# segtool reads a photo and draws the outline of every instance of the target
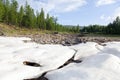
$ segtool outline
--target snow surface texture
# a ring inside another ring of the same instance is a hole
[[[104,47],[103,47],[95,43],[90,43],[92,42],[85,44],[81,44],[70,47],[73,48],[77,50],[78,50],[77,55],[76,53],[75,59],[80,59],[82,58],[83,60],[83,62],[81,63],[72,63],[61,69],[49,72],[46,76],[49,80],[67,80],[65,79],[70,80],[120,80],[120,42],[114,42],[104,43],[108,45]],[[84,57],[84,60],[83,58],[81,57]]]
[[[44,72],[47,71],[56,69],[60,66],[62,65],[69,59],[74,55],[75,51],[71,49],[67,48],[69,47],[64,47],[60,45],[39,45],[35,43],[24,43],[23,40],[30,40],[27,38],[21,38],[5,37],[0,37],[0,80],[21,80],[29,78],[38,77]],[[25,61],[27,61],[39,63],[42,67],[39,67],[27,66],[22,63]]]
[[[101,46],[96,43],[92,42],[87,42],[85,45],[84,43],[68,47],[67,46],[57,45],[47,45],[49,44],[44,45],[38,44],[30,41],[31,40],[31,39],[23,37],[20,38],[16,37],[0,37],[0,80],[21,80],[25,79],[34,78],[41,76],[43,73],[47,71],[48,73],[44,76],[46,77],[50,80],[120,80],[120,42],[108,42],[106,46]],[[74,60],[82,60],[82,62],[80,63],[71,63],[64,67],[60,69],[56,69],[62,65],[71,58],[75,53],[75,55]],[[22,63],[25,61],[34,62],[40,64],[41,66],[42,67],[37,67],[25,65]],[[30,42],[28,42],[27,43],[23,42],[26,40]],[[77,51],[77,53],[74,52]]]

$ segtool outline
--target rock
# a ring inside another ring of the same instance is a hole
[[[71,46],[72,44],[71,45],[71,40],[66,39],[65,42],[65,44],[63,45],[67,46]]]
[[[65,41],[62,41],[61,44],[64,45],[65,45]]]
[[[65,46],[69,46],[81,43],[92,42],[102,43],[106,42],[115,41],[120,41],[120,39],[110,39],[103,37],[79,37],[83,35],[81,34],[61,34],[56,32],[55,31],[53,35],[53,33],[49,34],[40,34],[29,36],[33,39],[31,40],[41,44],[60,44]]]
[[[24,40],[22,41],[26,43],[33,42],[31,40]]]
[[[62,45],[67,46],[69,46],[81,43],[82,42],[81,39],[77,38],[73,38],[75,37],[71,38],[68,38],[63,41],[62,40]]]
[[[78,34],[77,37],[84,37],[86,35],[82,34]]]
[[[36,67],[41,67],[41,65],[37,63],[33,62],[25,61],[22,63],[25,65]]]
[[[75,44],[82,43],[81,39],[77,38],[75,40]]]
[[[58,34],[58,32],[56,31],[54,32],[52,33],[54,34]]]

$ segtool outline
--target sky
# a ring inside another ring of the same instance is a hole
[[[105,25],[106,25],[111,22],[118,16],[120,16],[120,0],[17,0],[19,4],[19,6],[24,5],[26,1],[27,1],[30,6],[31,4],[31,7],[36,11],[40,11],[42,7],[43,8],[45,12],[51,14],[49,15],[54,16],[58,18],[58,23],[65,25],[77,25],[79,24],[81,26],[85,26],[94,24]]]

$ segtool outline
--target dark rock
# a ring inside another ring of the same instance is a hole
[[[102,46],[106,46],[106,44],[98,43],[98,44]]]
[[[84,37],[86,35],[82,34],[78,34],[77,37]]]
[[[72,45],[70,41],[66,40],[64,45],[67,46],[71,46]]]
[[[58,34],[57,30],[56,32],[53,32],[53,34]]]
[[[83,61],[81,60],[74,60],[71,62],[80,63]]]
[[[33,62],[25,61],[22,63],[25,65],[36,67],[41,67],[41,65],[37,63]]]
[[[82,43],[81,39],[75,38],[75,43],[74,44]]]
[[[67,46],[69,46],[81,43],[82,42],[81,39],[77,38],[67,38],[69,39],[65,39],[62,43],[62,45]]]

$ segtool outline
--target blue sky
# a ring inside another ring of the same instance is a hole
[[[41,8],[44,8],[45,12],[51,14],[49,15],[56,16],[58,18],[58,22],[61,24],[66,25],[76,25],[78,24],[82,26],[86,25],[95,24],[106,25],[111,22],[117,17],[115,16],[120,16],[120,0],[27,0],[29,5],[30,4],[32,8],[36,11],[40,11]],[[26,0],[21,0],[17,0],[19,4],[19,5],[23,5],[25,4]]]

